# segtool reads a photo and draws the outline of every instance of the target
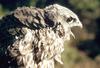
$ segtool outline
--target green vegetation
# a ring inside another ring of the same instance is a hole
[[[71,4],[77,8],[82,10],[85,9],[92,9],[92,10],[96,9],[100,6],[99,1],[100,0],[80,0],[82,1],[78,0],[69,0]]]

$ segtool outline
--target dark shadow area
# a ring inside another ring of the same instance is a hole
[[[97,27],[96,38],[93,40],[87,40],[79,43],[77,47],[79,50],[85,52],[89,57],[93,59],[97,56],[100,55],[100,18],[98,18],[96,19]]]
[[[75,6],[72,6],[69,2],[69,0],[37,0],[36,5],[36,7],[42,8],[47,6],[50,5],[55,4],[59,4],[65,6],[67,6],[69,8],[73,8]]]
[[[100,17],[96,19],[97,27],[98,29],[96,33],[96,37],[94,41],[98,44],[99,44],[99,48],[100,46]]]
[[[7,16],[2,18],[2,20],[0,20],[0,68],[8,68],[9,67],[14,68],[18,67],[17,64],[16,59],[13,58],[13,60],[11,56],[9,56],[9,51],[7,50],[8,46],[13,44],[15,41],[15,35],[19,35],[18,34],[16,30],[16,28],[21,30],[21,29],[24,25],[20,23],[18,19],[16,19],[13,15],[9,15]]]
[[[80,42],[77,47],[80,51],[82,51],[87,54],[90,58],[94,59],[96,56],[100,54],[100,48],[99,44],[98,44],[93,40],[89,40],[81,42]]]
[[[0,0],[0,4],[2,5],[4,9],[7,9],[11,11],[12,10],[16,9],[17,7],[28,6],[31,0]]]

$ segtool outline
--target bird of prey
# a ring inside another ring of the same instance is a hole
[[[65,40],[70,40],[70,35],[74,36],[74,35],[71,30],[71,28],[77,26],[82,28],[82,25],[77,15],[69,9],[60,5],[56,4],[55,4],[48,6],[43,9],[38,8],[34,7],[22,7],[18,8],[14,11],[13,11],[9,14],[5,16],[0,19],[0,68],[54,68],[54,61],[56,61],[62,64],[64,63],[61,60],[61,54],[64,50],[64,46],[63,44]]]

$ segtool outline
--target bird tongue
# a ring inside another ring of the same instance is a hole
[[[74,39],[75,37],[75,36],[71,30],[70,34]]]

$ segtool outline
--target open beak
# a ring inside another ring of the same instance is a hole
[[[78,27],[83,28],[83,26],[81,22],[79,20],[78,22],[72,23],[70,25],[71,29],[73,27]],[[71,30],[70,34],[74,39],[75,37],[72,31]]]

